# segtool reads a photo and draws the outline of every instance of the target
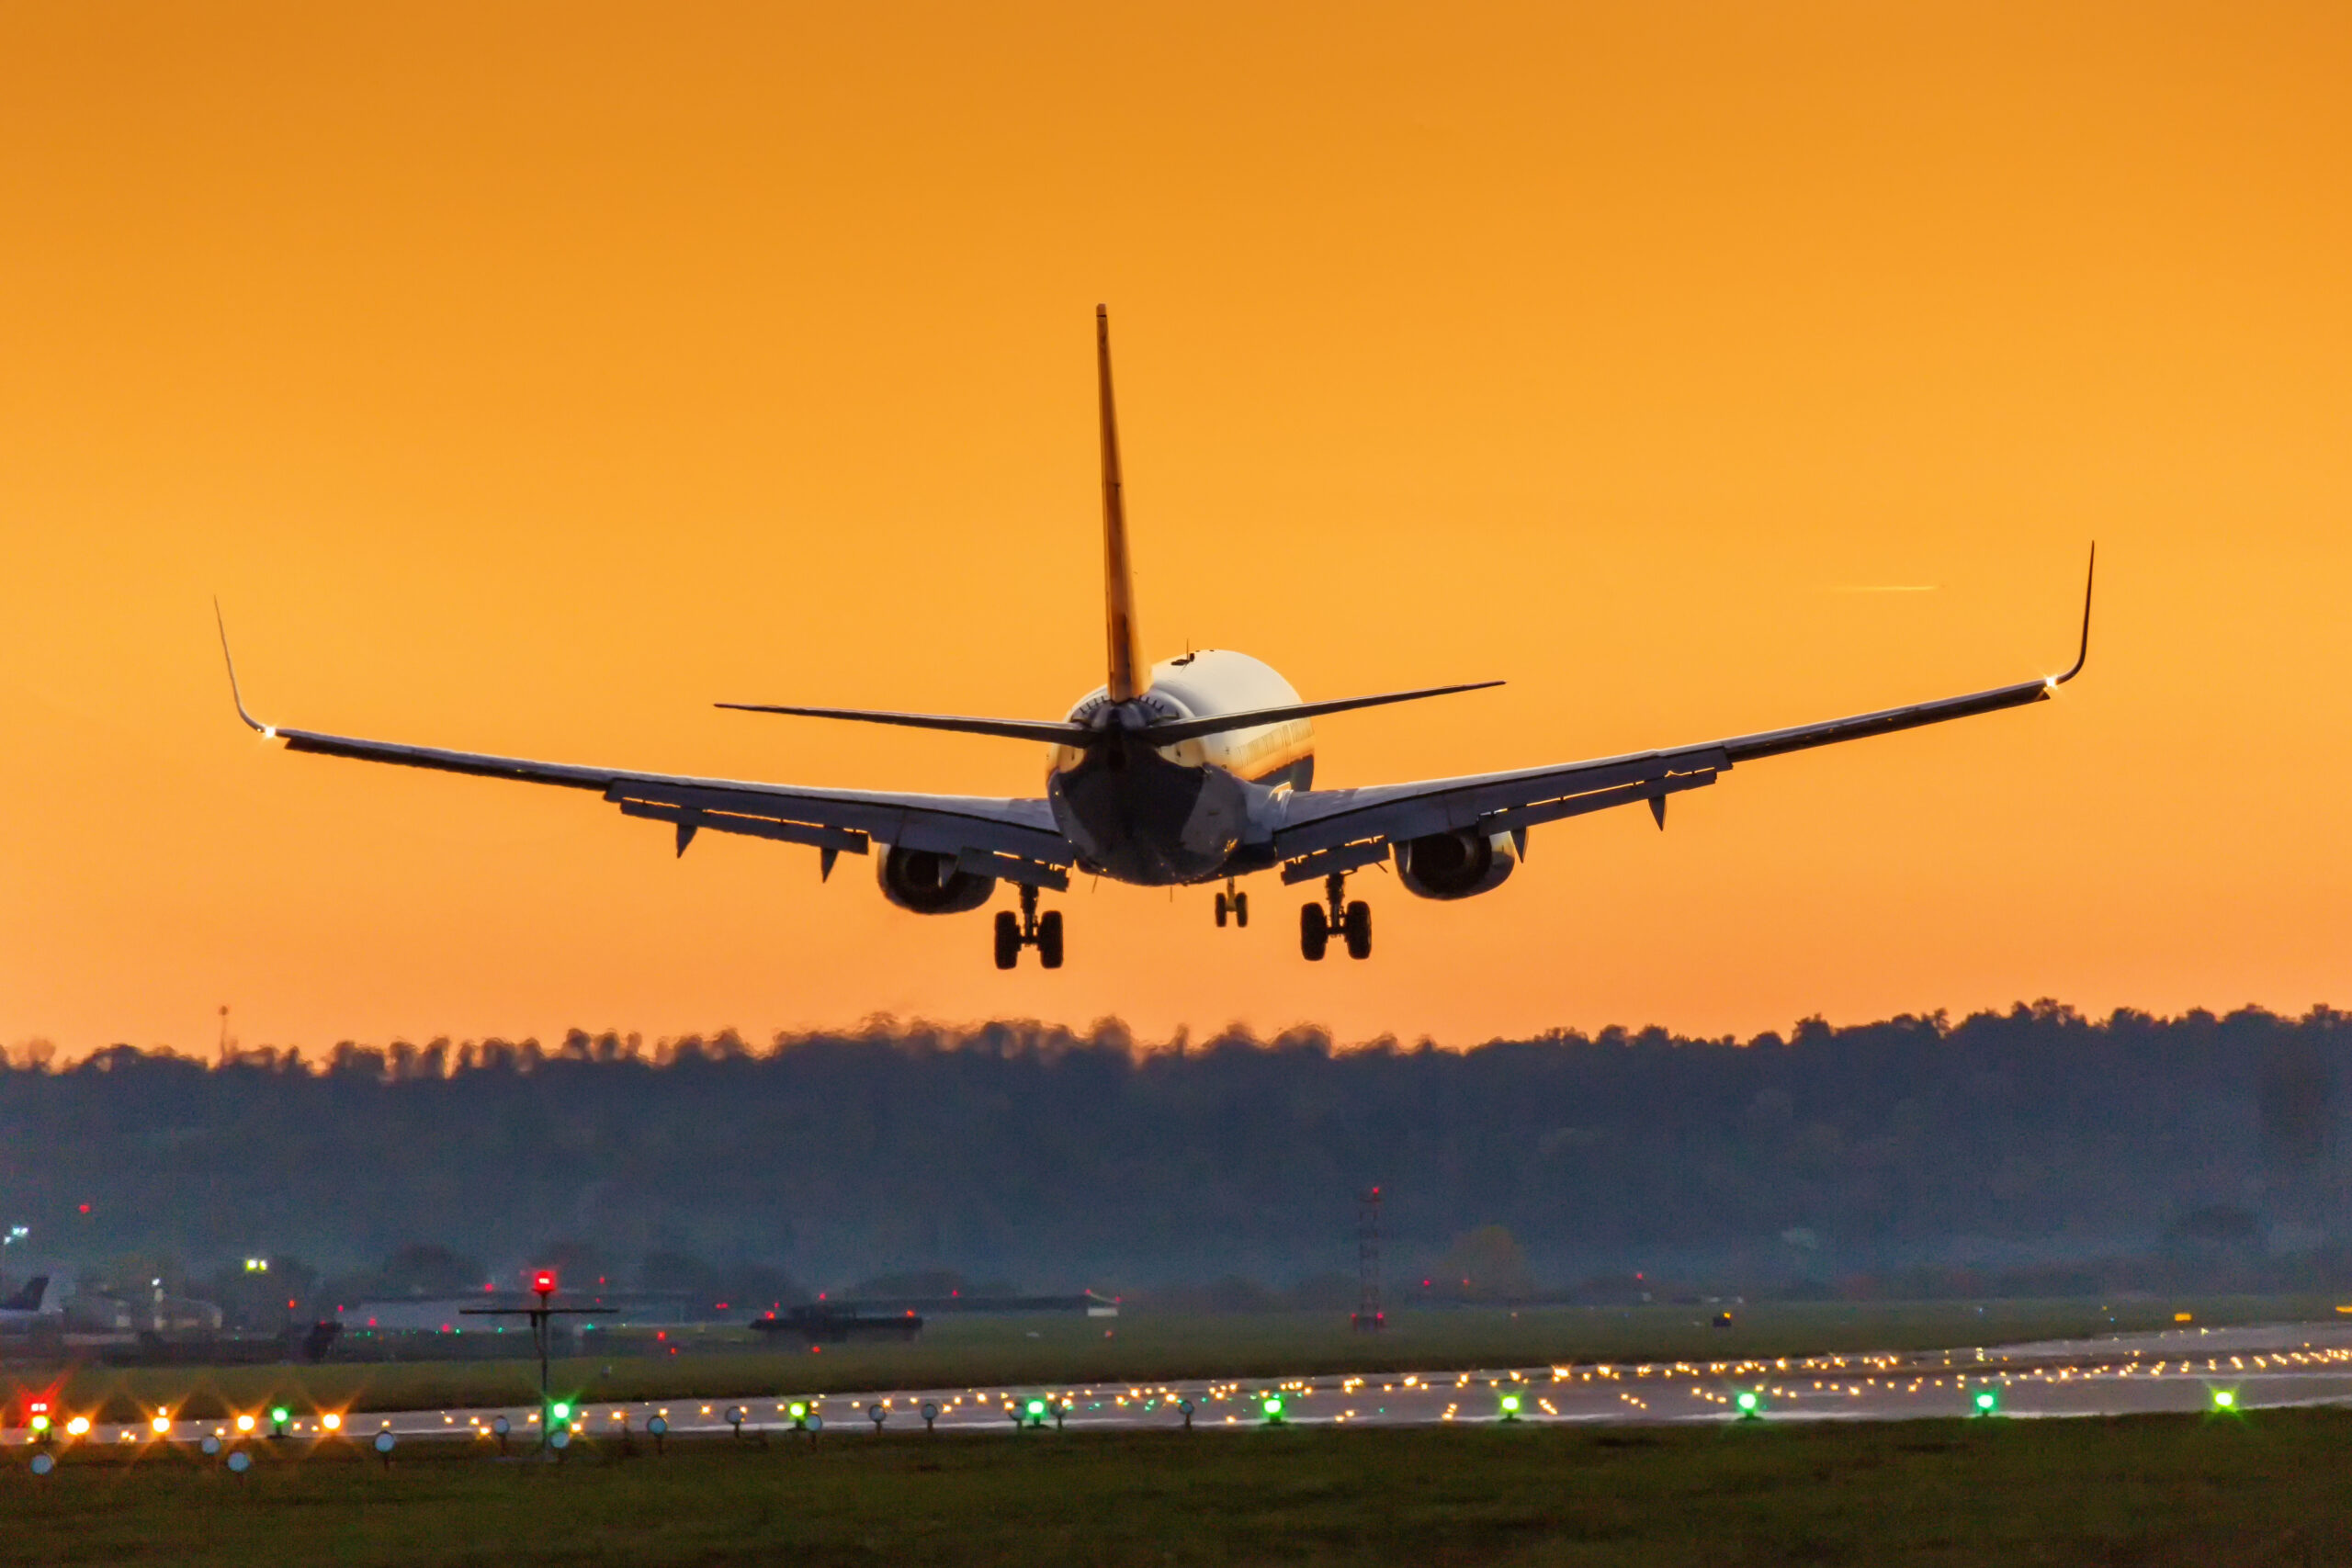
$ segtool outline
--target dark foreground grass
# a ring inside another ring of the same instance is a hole
[[[2335,1317],[2331,1297],[2237,1297],[2131,1302],[2086,1300],[1971,1303],[1774,1303],[1736,1308],[1731,1328],[1713,1328],[1713,1306],[1398,1312],[1382,1336],[1351,1334],[1343,1314],[1295,1313],[1205,1316],[1141,1314],[1108,1320],[1085,1318],[942,1319],[913,1344],[865,1344],[809,1351],[693,1353],[656,1358],[616,1353],[558,1362],[554,1382],[560,1392],[590,1400],[726,1398],[930,1387],[1060,1387],[1183,1379],[1469,1369],[1612,1360],[1713,1359],[1962,1347],[2171,1325],[2176,1311],[2189,1310],[2200,1325]],[[285,1400],[305,1408],[409,1409],[524,1403],[536,1397],[537,1366],[518,1361],[332,1365],[314,1367],[74,1369],[61,1388],[66,1406],[129,1422],[164,1408],[206,1420]],[[27,1368],[13,1381],[39,1387],[57,1373]]]
[[[368,1456],[267,1454],[243,1482],[188,1457],[77,1452],[43,1480],[29,1476],[17,1453],[0,1472],[0,1562],[137,1563],[582,1564],[1152,1563],[1668,1564],[1860,1563],[2302,1564],[2352,1562],[2352,1414],[2298,1410],[2239,1420],[2179,1418],[1635,1429],[1479,1428],[1256,1430],[1238,1433],[957,1437],[833,1435],[810,1442],[673,1444],[666,1457],[581,1448],[564,1465],[497,1461],[484,1444],[407,1444],[388,1469]]]

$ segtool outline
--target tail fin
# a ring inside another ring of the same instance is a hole
[[[23,1312],[39,1312],[51,1277],[43,1275],[35,1277],[28,1280],[25,1288],[16,1295],[0,1303],[0,1309]]]
[[[1104,536],[1105,603],[1108,651],[1107,695],[1112,702],[1125,702],[1141,694],[1148,680],[1148,668],[1142,660],[1136,619],[1133,578],[1125,523],[1112,377],[1106,306],[1097,305],[1097,337]]]

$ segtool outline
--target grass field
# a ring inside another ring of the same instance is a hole
[[[2184,1309],[2201,1325],[2335,1318],[2333,1299],[2246,1297],[2132,1303],[2043,1301],[1973,1303],[1778,1303],[1738,1308],[1730,1329],[1708,1326],[1713,1309],[1682,1307],[1398,1313],[1381,1336],[1354,1335],[1330,1314],[940,1320],[918,1342],[774,1352],[594,1357],[557,1363],[556,1390],[593,1400],[749,1396],[920,1387],[1007,1387],[1348,1371],[1431,1371],[1585,1361],[1782,1356],[1876,1349],[1927,1349],[2165,1326]],[[522,1403],[536,1396],[536,1364],[510,1361],[226,1368],[74,1369],[62,1373],[65,1407],[127,1422],[165,1407],[185,1417],[208,1419],[281,1400],[313,1408],[402,1409]],[[22,1367],[9,1374],[18,1385],[38,1386],[58,1373]]]
[[[268,1451],[243,1481],[191,1456],[77,1451],[43,1479],[15,1461],[0,1467],[0,1562],[407,1564],[1048,1563],[1771,1564],[2297,1564],[2352,1562],[2352,1414],[2294,1410],[2244,1419],[2188,1418],[1654,1428],[1260,1429],[1211,1435],[827,1436],[820,1442],[673,1444],[666,1457],[581,1446],[563,1465],[495,1459],[486,1444],[405,1444],[389,1467],[358,1454]]]

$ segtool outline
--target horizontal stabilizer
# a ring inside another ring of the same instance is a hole
[[[845,720],[1070,745],[1084,745],[1098,733],[1083,725],[1064,721],[1001,719],[875,710],[853,710],[820,707],[720,702],[713,705],[737,711]]]
[[[715,706],[736,711],[847,720],[1084,747],[1102,744],[1119,736],[1154,746],[1166,746],[1205,736],[1313,717],[1317,716],[1499,686],[1503,682],[1492,681],[1376,694],[1155,723],[1132,730],[1104,729],[1068,721],[1002,719],[876,710],[855,710],[797,705],[718,703]]]
[[[1288,722],[1329,714],[1488,688],[1504,684],[1498,680],[1295,705],[1147,725],[1134,734],[1149,744],[1160,747],[1209,735]]]

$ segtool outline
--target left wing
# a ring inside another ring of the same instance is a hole
[[[866,854],[873,841],[947,855],[970,873],[1062,890],[1076,855],[1044,799],[993,798],[812,788],[548,762],[339,736],[264,724],[245,709],[231,660],[230,676],[239,717],[266,737],[284,741],[287,750],[597,792],[625,815],[669,822],[675,827],[678,854],[702,829],[815,846],[828,875],[840,853]]]
[[[1510,834],[1524,852],[1526,830],[1534,826],[1615,807],[1646,801],[1662,828],[1668,795],[1711,784],[1733,764],[2042,702],[2082,671],[2087,659],[2092,581],[2087,579],[2078,660],[2064,674],[1950,698],[1677,749],[1510,772],[1359,789],[1304,792],[1291,795],[1272,842],[1272,858],[1284,863],[1283,879],[1291,884],[1384,861],[1395,842],[1459,829]]]

